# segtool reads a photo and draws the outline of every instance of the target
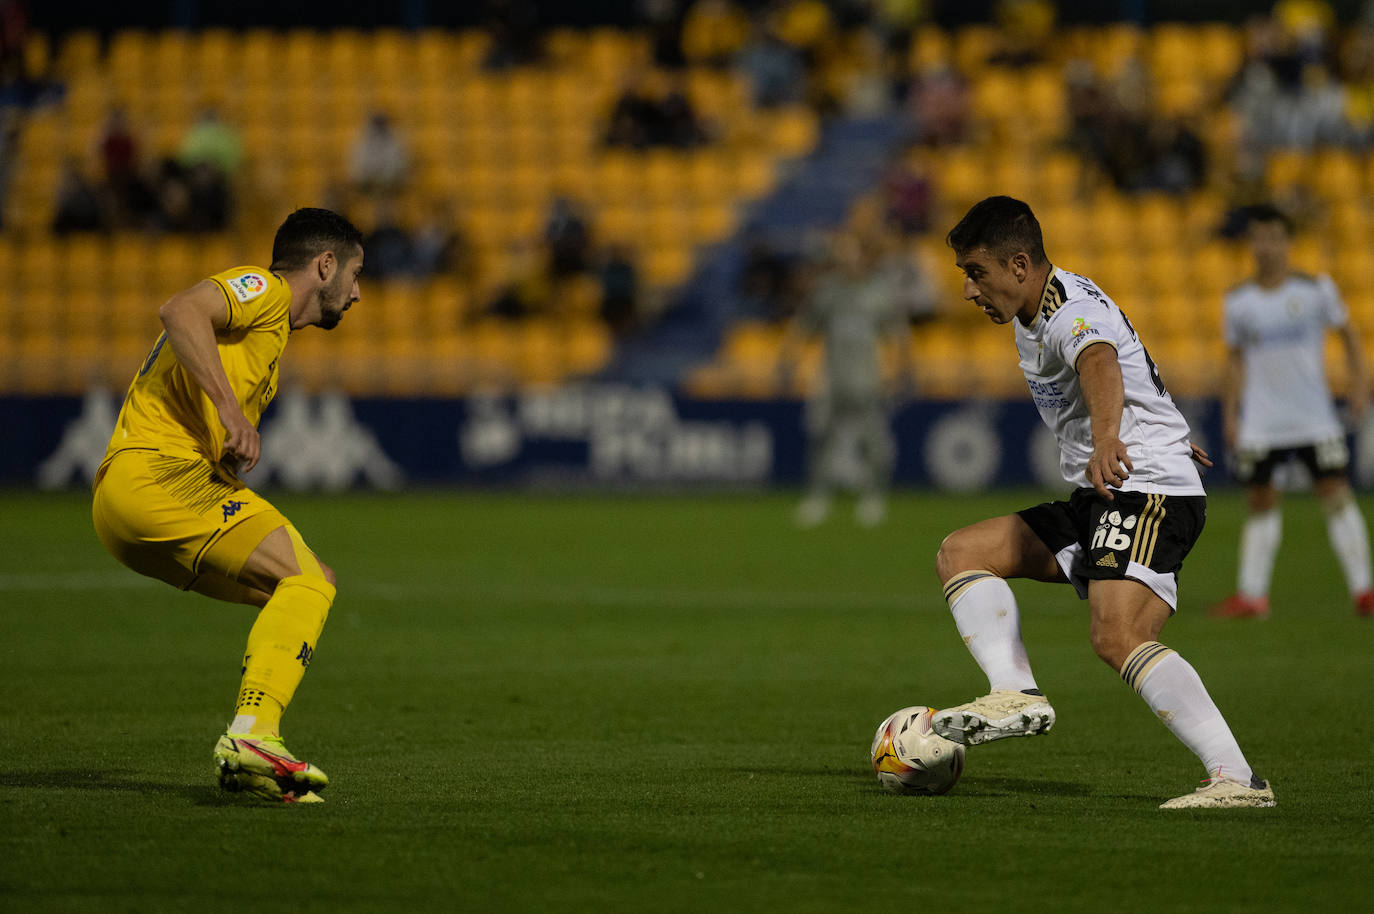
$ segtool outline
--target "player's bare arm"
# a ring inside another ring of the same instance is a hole
[[[1082,391],[1089,414],[1093,448],[1087,471],[1088,480],[1096,491],[1109,501],[1115,499],[1108,486],[1121,488],[1134,468],[1119,435],[1121,418],[1124,405],[1124,390],[1121,371],[1114,347],[1104,342],[1091,344],[1080,351],[1076,365]]]
[[[1345,353],[1348,383],[1347,394],[1347,406],[1351,422],[1358,424],[1367,410],[1369,403],[1369,390],[1361,343],[1358,332],[1353,324],[1347,323],[1339,331]]]
[[[1239,347],[1228,347],[1227,359],[1222,394],[1223,439],[1229,451],[1234,451],[1237,445],[1239,425],[1239,410],[1240,396],[1244,383],[1245,370],[1243,349]]]
[[[242,412],[219,357],[215,333],[228,325],[228,310],[223,294],[214,282],[207,280],[171,297],[159,310],[159,316],[166,332],[167,339],[181,364],[200,386],[214,405],[227,431],[224,452],[246,471],[256,465],[260,456],[260,440],[258,431]]]

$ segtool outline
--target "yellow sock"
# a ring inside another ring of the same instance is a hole
[[[336,592],[323,576],[299,575],[282,579],[249,633],[235,720],[230,731],[277,734],[282,712],[289,704],[310,662]]]

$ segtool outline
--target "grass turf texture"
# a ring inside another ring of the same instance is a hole
[[[1314,501],[1291,498],[1268,622],[1208,620],[1205,605],[1231,592],[1242,506],[1236,496],[1213,497],[1208,530],[1184,570],[1182,610],[1162,636],[1197,667],[1258,771],[1276,783],[1278,808],[1206,813],[1157,811],[1157,803],[1195,787],[1201,767],[1087,646],[1086,607],[1064,586],[1017,583],[1031,660],[1060,717],[1051,735],[972,748],[962,782],[945,798],[894,797],[880,791],[866,758],[874,727],[906,704],[950,705],[982,693],[986,683],[960,643],[931,568],[939,539],[954,527],[1039,500],[1022,492],[971,497],[899,496],[885,528],[860,531],[842,514],[814,532],[792,528],[789,497],[614,498],[446,494],[307,497],[279,494],[277,502],[341,578],[340,594],[311,670],[285,720],[288,744],[334,779],[323,807],[258,807],[218,793],[209,752],[229,716],[251,611],[172,591],[116,566],[93,538],[86,497],[3,494],[0,671],[0,909],[40,911],[241,911],[248,902],[288,911],[590,910],[839,911],[923,904],[978,910],[1316,910],[1370,906],[1372,724],[1367,713],[1374,621],[1354,619]]]

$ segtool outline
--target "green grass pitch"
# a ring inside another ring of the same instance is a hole
[[[314,663],[285,720],[288,744],[332,775],[326,804],[315,807],[255,807],[217,792],[209,752],[229,717],[251,612],[147,582],[113,563],[91,533],[86,497],[0,493],[0,909],[18,911],[854,911],[858,910],[1109,911],[1369,910],[1374,903],[1374,727],[1368,709],[1374,670],[1374,619],[1354,618],[1314,500],[1291,497],[1268,622],[1208,620],[1204,606],[1231,591],[1242,506],[1236,494],[1213,497],[1208,530],[1184,569],[1181,610],[1162,636],[1197,667],[1258,771],[1275,782],[1279,806],[1270,810],[1164,813],[1156,805],[1197,785],[1201,767],[1087,645],[1086,607],[1064,586],[1017,583],[1025,635],[1039,679],[1060,715],[1053,734],[972,749],[962,782],[945,798],[896,797],[880,791],[866,757],[874,728],[891,711],[910,704],[950,705],[982,693],[986,683],[959,641],[932,570],[940,538],[956,526],[1031,504],[1043,494],[900,495],[885,528],[860,531],[844,513],[814,532],[791,527],[791,496],[623,497],[426,493],[275,498],[342,582]]]

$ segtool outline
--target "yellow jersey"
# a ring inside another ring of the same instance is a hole
[[[123,450],[137,448],[200,457],[218,465],[227,433],[211,400],[178,359],[162,333],[128,389],[105,459]],[[241,410],[255,427],[278,389],[278,361],[289,335],[290,288],[279,275],[258,266],[240,266],[209,277],[224,295],[228,310],[228,326],[215,332],[219,357]]]

